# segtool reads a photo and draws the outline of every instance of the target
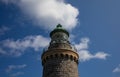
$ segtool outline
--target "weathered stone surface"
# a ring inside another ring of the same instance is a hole
[[[63,58],[65,59],[59,58],[55,58],[53,59],[49,59],[44,65],[43,73],[43,77],[78,77],[78,67],[76,62],[74,61],[69,60],[71,59],[67,59]]]

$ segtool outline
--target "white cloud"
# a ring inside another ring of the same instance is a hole
[[[78,52],[80,57],[80,61],[85,61],[96,58],[99,59],[106,59],[107,56],[109,56],[109,54],[102,52],[97,52],[96,54],[92,54],[87,50],[82,50]]]
[[[80,61],[86,61],[91,59],[92,58],[92,54],[90,54],[90,52],[86,50],[83,50],[79,51],[78,49],[78,53],[80,58],[79,57]]]
[[[120,74],[120,65],[119,63],[118,67],[116,67],[113,71],[114,73],[118,73],[119,72]]]
[[[27,67],[27,65],[26,64],[22,64],[20,65],[9,65],[6,70],[5,70],[7,74],[9,74],[10,77],[16,77],[20,75],[23,75],[24,73],[25,72],[21,72],[19,71]],[[16,73],[16,71],[17,71],[17,72]]]
[[[0,27],[0,35],[6,34],[4,33],[7,31],[11,29],[5,26],[1,26],[3,27]]]
[[[17,77],[24,74],[24,72],[18,72],[11,74],[10,77]]]
[[[104,59],[105,60],[108,55],[109,57],[109,54],[104,52],[98,52],[94,54],[91,54],[89,50],[88,52],[89,45],[88,47],[90,41],[89,38],[82,38],[79,44],[75,44],[76,49],[77,48],[80,59],[80,61],[85,61],[96,58],[99,59]]]
[[[21,56],[25,51],[27,48],[32,48],[36,51],[37,51],[41,48],[46,47],[49,43],[50,40],[49,39],[44,37],[40,35],[35,35],[37,36],[26,36],[25,38],[16,40],[17,41],[9,39],[1,41],[0,44],[2,47],[0,49],[0,54],[3,55],[17,56]],[[79,44],[75,44],[76,49],[77,48],[79,56],[80,56],[80,61],[85,61],[96,58],[99,59],[103,59],[105,60],[107,56],[108,56],[110,55],[104,52],[98,52],[94,54],[92,54],[88,51],[89,45],[88,47],[89,43],[89,40],[90,42],[89,38],[82,38],[80,43]],[[6,50],[7,49],[9,50]]]
[[[103,52],[97,52],[93,57],[93,58],[104,59],[105,60],[107,56],[111,56],[107,53]]]
[[[40,50],[39,49],[44,47],[48,45],[49,43],[49,39],[44,37],[40,35],[35,35],[37,36],[26,36],[25,38],[16,40],[17,41],[9,39],[1,41],[0,44],[1,45],[0,52],[1,55],[9,55],[16,56],[20,56],[24,53],[27,48],[32,48],[36,51]]]
[[[6,55],[7,54],[6,51],[4,51],[1,47],[0,50],[0,55]]]
[[[63,0],[2,0],[2,2],[8,4],[10,3],[15,4],[19,7],[20,7],[21,10],[28,15],[29,15],[38,25],[39,23],[42,28],[51,29],[55,27],[58,23],[62,24],[66,29],[72,29],[77,25],[78,21],[77,17],[79,13],[78,9],[72,6],[71,4],[67,3]]]
[[[75,46],[77,49],[78,50],[88,49],[89,38],[81,38],[80,43],[79,44],[75,44]]]
[[[13,72],[12,71],[17,69],[17,70],[25,68],[27,65],[25,64],[21,64],[23,65],[9,65],[7,69],[6,70],[7,73]]]

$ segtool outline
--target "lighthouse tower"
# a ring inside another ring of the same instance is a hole
[[[74,46],[70,44],[69,39],[68,41],[69,35],[68,31],[67,31],[61,27],[63,26],[61,25],[59,23],[53,31],[51,31],[50,36],[51,40],[48,47],[45,49],[44,50],[42,56],[41,56],[43,68],[43,76],[41,77],[79,77],[78,74],[78,61],[79,57],[77,52]]]

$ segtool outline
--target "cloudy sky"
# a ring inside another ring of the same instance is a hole
[[[69,39],[72,44],[74,44],[80,57],[79,62],[79,67],[78,65],[80,77],[120,77],[120,43],[120,9],[120,1],[118,0],[0,0],[0,77],[42,77],[42,71],[41,58],[42,50],[49,44],[50,40],[49,34],[51,30],[53,30],[56,26],[56,25],[60,23],[63,27],[69,31],[70,35],[70,39]]]

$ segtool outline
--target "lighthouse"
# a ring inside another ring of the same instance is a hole
[[[69,36],[70,36],[68,31],[67,30],[63,28],[61,24],[58,24],[55,29],[54,29],[50,32],[50,36],[51,40],[48,47],[44,49],[41,57],[42,61],[43,69],[43,76],[41,77],[79,77],[78,70],[78,62],[79,56],[75,47],[71,44],[69,40]]]

